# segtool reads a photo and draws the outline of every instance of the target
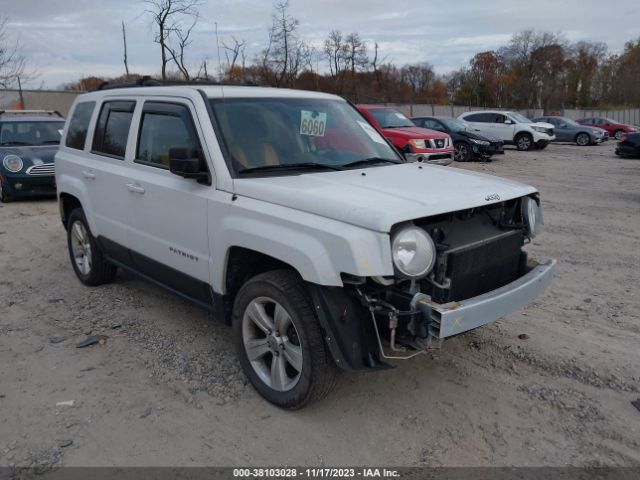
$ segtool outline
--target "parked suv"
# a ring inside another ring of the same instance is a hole
[[[454,147],[450,136],[445,133],[416,126],[412,121],[396,109],[377,105],[358,105],[357,107],[360,111],[375,128],[397,148],[401,151],[407,160],[423,162],[440,165],[447,165],[453,162],[454,154]]]
[[[64,121],[61,114],[56,111],[32,110],[0,110],[0,202],[7,202],[19,198],[38,196],[54,196],[56,192],[54,174],[54,165],[53,160],[59,144]]]
[[[496,137],[508,144],[513,144],[520,150],[527,151],[535,148],[542,149],[555,139],[553,124],[534,122],[517,112],[499,111],[476,111],[463,113],[458,118],[467,122],[477,129],[484,135]]]
[[[79,280],[90,287],[114,281],[118,267],[132,271],[212,311],[232,325],[239,360],[251,384],[269,401],[283,408],[297,408],[330,392],[338,372],[388,369],[390,359],[408,358],[440,345],[443,339],[485,325],[533,301],[550,283],[555,260],[531,257],[524,248],[538,232],[543,216],[536,188],[496,177],[406,161],[345,99],[324,93],[252,87],[194,86],[109,88],[76,97],[56,160],[60,212],[67,234],[71,264]]]

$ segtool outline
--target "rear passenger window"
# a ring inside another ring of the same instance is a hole
[[[465,121],[486,123],[491,121],[492,119],[490,114],[479,113],[477,114],[473,114],[469,115],[464,118]]]
[[[131,122],[135,105],[135,101],[110,101],[103,104],[97,124],[93,140],[92,152],[117,158],[123,159],[125,155],[127,141]]]
[[[77,104],[71,117],[65,142],[66,146],[74,149],[83,150],[88,130],[88,126],[95,106],[95,102],[83,102]]]
[[[190,112],[186,106],[175,104],[155,102],[149,102],[144,105],[139,133],[136,155],[136,162],[164,168],[169,168],[169,148],[187,148],[193,150],[200,150],[199,144]]]

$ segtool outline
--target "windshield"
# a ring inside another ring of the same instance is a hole
[[[378,132],[349,103],[339,100],[292,98],[236,98],[232,99],[211,99],[210,101],[220,133],[230,155],[234,170],[239,174],[259,171],[271,174],[289,174],[296,172],[295,166],[302,168],[316,167],[337,170],[356,162],[378,166],[401,162],[401,158]],[[280,165],[295,167],[277,169]]]
[[[21,121],[17,122],[6,122],[1,124],[0,131],[0,145],[5,146],[11,145],[20,146],[34,146],[48,144],[56,144],[60,142],[61,135],[64,124],[62,121],[53,121],[49,122],[43,121]]]
[[[440,121],[445,124],[447,128],[453,132],[459,132],[464,131],[471,130],[470,125],[465,122],[455,119],[445,118],[441,118]]]
[[[509,114],[516,122],[521,123],[533,123],[531,120],[517,112],[509,112]]]
[[[382,128],[392,128],[411,127],[415,127],[415,124],[404,115],[395,109],[387,108],[375,108],[368,111]]]

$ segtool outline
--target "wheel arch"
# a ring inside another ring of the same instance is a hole
[[[69,217],[72,211],[77,208],[83,208],[80,200],[75,196],[71,194],[66,192],[59,193],[59,201],[60,215],[63,225],[66,230]]]

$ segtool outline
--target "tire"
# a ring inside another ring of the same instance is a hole
[[[84,284],[88,286],[96,286],[112,282],[117,274],[117,267],[107,261],[104,257],[97,243],[90,230],[84,213],[81,208],[76,208],[70,213],[67,225],[67,240],[69,253],[72,266],[79,280]]]
[[[0,180],[0,202],[4,203],[8,203],[12,201],[12,198],[8,192],[8,191],[2,180]]]
[[[622,130],[617,130],[614,132],[614,136],[616,140],[619,140],[625,132]]]
[[[326,396],[336,384],[338,371],[326,346],[320,326],[302,280],[296,272],[285,270],[275,270],[255,276],[243,285],[235,299],[232,320],[235,345],[243,371],[254,388],[268,401],[284,409],[297,409]]]
[[[534,147],[533,137],[527,133],[520,133],[515,137],[514,142],[518,150],[523,151],[531,151]]]
[[[470,145],[465,142],[455,142],[454,145],[454,160],[460,162],[466,162],[470,161],[471,157],[471,152]]]
[[[579,146],[587,146],[591,144],[591,137],[586,133],[579,133],[576,137],[575,139],[575,143]]]

